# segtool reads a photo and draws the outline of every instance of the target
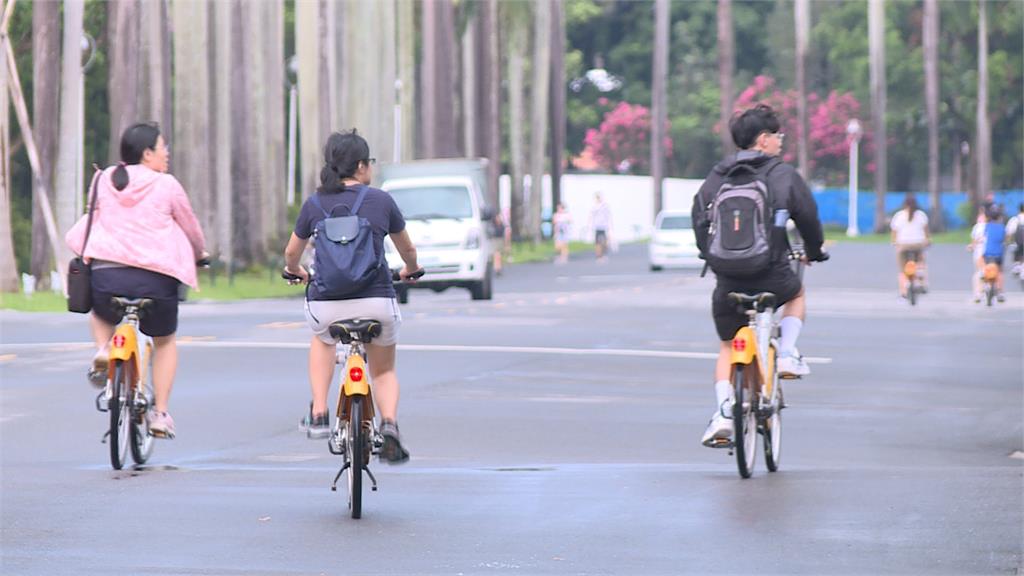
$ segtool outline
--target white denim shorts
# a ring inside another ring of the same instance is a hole
[[[335,344],[334,340],[329,333],[330,324],[342,320],[358,318],[367,318],[379,321],[382,326],[381,335],[373,339],[372,344],[387,346],[396,344],[401,323],[401,315],[397,301],[393,298],[373,297],[347,300],[322,300],[306,301],[305,308],[306,319],[315,335],[327,344]]]

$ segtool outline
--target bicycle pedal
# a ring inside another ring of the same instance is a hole
[[[171,440],[175,438],[175,434],[161,431],[156,431],[150,430],[149,435],[155,438],[158,438]]]
[[[793,374],[787,374],[779,373],[779,378],[783,380],[797,380],[802,379],[802,376]]]
[[[732,440],[725,438],[717,438],[712,440],[704,445],[711,448],[720,449],[733,449],[733,444]]]

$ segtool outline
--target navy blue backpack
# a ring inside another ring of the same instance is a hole
[[[313,233],[315,254],[313,282],[321,299],[334,300],[354,297],[371,285],[376,278],[383,263],[382,255],[378,255],[375,250],[371,222],[357,215],[369,188],[363,184],[359,188],[359,194],[348,215],[337,217],[323,209],[316,192],[310,198],[311,202],[324,213],[325,219],[316,224]]]

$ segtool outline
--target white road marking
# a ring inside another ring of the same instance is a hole
[[[398,344],[398,350],[417,352],[453,352],[591,356],[605,356],[651,358],[716,360],[718,356],[716,352],[697,352],[662,350],[625,349],[535,347],[491,345],[474,345]],[[177,342],[182,347],[208,348],[257,349],[308,349],[308,342],[293,342],[223,341],[192,339],[182,339]],[[90,348],[93,344],[80,342],[64,342],[66,343],[0,344],[0,350],[32,350],[49,351]],[[831,364],[834,359],[827,357],[804,357],[809,364]]]

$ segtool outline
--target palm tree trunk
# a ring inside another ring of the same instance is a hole
[[[992,192],[991,161],[991,129],[988,112],[988,45],[987,0],[979,0],[978,5],[979,12],[978,29],[978,92],[976,115],[976,139],[975,148],[976,154],[977,176],[976,195],[979,203],[985,199]]]
[[[885,228],[885,199],[887,192],[887,135],[886,124],[887,96],[885,67],[886,63],[884,47],[885,27],[884,0],[869,0],[869,69],[875,150],[874,159],[876,169],[874,181],[876,200],[874,226],[875,232],[882,232]]]
[[[545,166],[547,131],[547,119],[549,107],[550,89],[551,13],[552,9],[551,0],[537,0],[534,5],[533,32],[533,53],[531,95],[530,169],[531,179],[528,222],[528,234],[535,244],[542,240],[541,225],[541,218],[543,194],[543,179]]]
[[[486,68],[485,96],[488,104],[486,113],[482,115],[487,125],[485,151],[489,159],[488,172],[488,204],[495,208],[499,208],[499,179],[502,172],[501,133],[501,42],[499,20],[499,9],[497,0],[487,0],[485,10],[485,34],[488,46]]]
[[[472,20],[464,29],[460,43],[461,77],[461,108],[463,152],[466,157],[475,157],[479,155],[477,149],[477,87],[479,83],[476,73],[479,47],[477,43],[476,30],[476,23],[481,19],[478,13],[471,16]]]
[[[518,240],[523,238],[525,229],[524,214],[524,192],[523,187],[525,159],[523,125],[524,121],[523,82],[524,74],[525,48],[528,37],[524,23],[515,20],[510,13],[508,20],[510,24],[505,28],[509,30],[507,50],[508,84],[510,174],[511,182],[510,216],[513,239]],[[507,6],[515,8],[514,3]]]
[[[80,120],[82,112],[83,89],[80,47],[83,29],[84,13],[84,0],[65,0],[63,7],[63,21],[60,100],[59,109],[59,141],[57,153],[55,184],[55,226],[59,244],[57,251],[67,254],[62,237],[73,225],[80,215],[79,206],[84,205],[78,200],[88,193],[78,182],[90,182],[91,178],[83,179],[83,174],[79,174],[80,158],[84,136],[80,131]],[[111,133],[111,142],[119,141],[120,133]],[[56,263],[58,270],[64,271],[65,262],[61,260]]]
[[[939,93],[938,44],[940,14],[938,0],[924,0],[923,42],[925,85],[925,99],[928,128],[928,189],[932,209],[929,221],[932,231],[939,232],[945,230],[945,225],[939,187],[939,119],[938,115]]]
[[[398,77],[401,83],[398,92],[400,109],[401,149],[400,157],[403,161],[412,160],[415,153],[417,137],[416,130],[416,98],[417,94],[415,52],[416,39],[415,20],[415,0],[397,0],[397,46]]]
[[[668,67],[670,27],[670,6],[668,0],[655,0],[655,21],[652,90],[651,125],[651,173],[653,185],[653,205],[654,213],[649,220],[653,222],[655,217],[662,209],[663,183],[665,171],[665,137]],[[719,16],[721,17],[723,4],[728,4],[727,10],[731,10],[730,0],[724,0],[719,6]],[[721,31],[721,20],[718,25]]]
[[[171,6],[171,15],[174,32],[173,44],[174,62],[173,136],[174,150],[172,161],[175,175],[189,194],[202,227],[208,236],[209,250],[215,252],[217,238],[212,233],[216,228],[216,199],[214,195],[216,176],[211,177],[211,157],[217,153],[209,145],[216,131],[211,129],[210,114],[209,32],[208,3],[204,0],[174,0]]]
[[[166,62],[169,31],[165,3],[161,1],[141,2],[141,27],[144,32],[142,40],[142,53],[144,64],[140,69],[142,90],[138,94],[139,119],[158,122],[164,130],[168,129],[170,116],[169,112],[168,85],[170,63]]]
[[[271,243],[271,253],[276,253],[286,240],[287,228],[284,192],[286,188],[285,163],[286,158],[285,141],[285,63],[284,47],[285,29],[284,0],[265,0],[259,4],[264,11],[263,20],[266,32],[266,40],[263,45],[264,75],[266,90],[263,115],[266,125],[266,145],[262,147],[265,184],[263,188],[266,219],[264,225],[265,234]]]
[[[8,293],[19,292],[19,279],[14,251],[13,234],[11,223],[11,204],[9,159],[10,155],[9,134],[8,63],[7,46],[10,44],[6,40],[0,43],[0,292]],[[0,0],[0,13],[4,12],[5,2]]]
[[[33,7],[32,37],[33,49],[33,115],[36,120],[35,134],[40,156],[40,166],[46,188],[53,202],[55,162],[57,156],[58,122],[41,120],[59,118],[60,48],[60,5],[55,2],[38,2]],[[50,284],[50,272],[53,268],[50,247],[43,215],[38,201],[34,201],[32,207],[31,257],[30,272],[36,279],[37,290],[47,289]],[[33,196],[40,194],[40,187],[33,181]]]
[[[234,228],[235,216],[233,191],[234,179],[232,162],[235,152],[232,147],[232,68],[234,64],[232,50],[232,19],[233,3],[226,1],[212,2],[213,12],[214,70],[214,112],[212,120],[215,125],[214,150],[214,166],[217,222],[216,227],[219,258],[227,268],[229,276],[233,274],[235,262]]]
[[[797,98],[798,144],[798,170],[804,178],[809,178],[809,132],[807,102],[806,64],[810,29],[810,0],[795,0],[796,67]]]
[[[551,131],[550,162],[552,209],[553,213],[561,200],[561,180],[563,172],[563,157],[566,139],[566,96],[565,57],[566,35],[564,2],[556,1],[553,7],[552,18],[551,77],[551,91],[550,121]]]
[[[301,175],[299,179],[303,198],[309,195],[319,185],[319,175],[321,142],[319,113],[320,88],[319,65],[320,52],[319,43],[319,2],[296,2],[295,28],[296,50],[299,65],[298,76],[298,96],[299,102],[300,152]]]
[[[723,157],[731,154],[734,150],[734,145],[729,128],[729,124],[733,111],[734,94],[733,80],[735,73],[735,38],[732,11],[732,0],[720,0],[718,4],[717,20],[718,28],[718,51],[720,102],[720,139]]]
[[[107,38],[109,57],[108,93],[110,116],[110,138],[108,158],[111,163],[120,160],[119,149],[120,137],[124,130],[139,119],[137,101],[139,90],[140,58],[140,10],[138,0],[111,0],[108,5]]]

